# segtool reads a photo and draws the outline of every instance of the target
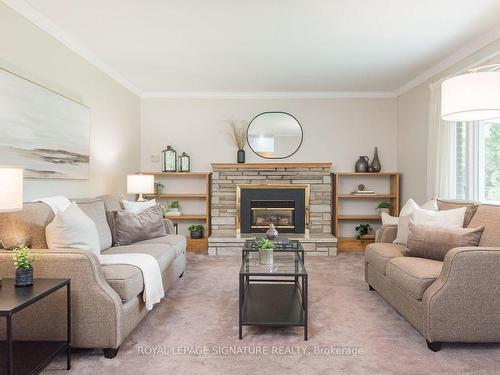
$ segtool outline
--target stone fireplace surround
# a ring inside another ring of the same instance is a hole
[[[209,238],[209,255],[239,255],[244,241],[249,238],[255,238],[254,234],[237,234],[238,230],[237,225],[237,186],[241,185],[256,184],[288,185],[297,184],[310,186],[310,201],[309,234],[298,234],[288,235],[288,237],[300,239],[308,255],[336,255],[336,239],[332,234],[332,221],[331,214],[332,194],[331,163],[246,163],[242,164],[230,163],[212,163],[211,207],[211,226],[212,234]]]

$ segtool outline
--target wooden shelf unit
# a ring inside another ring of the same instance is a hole
[[[360,214],[343,214],[339,212],[339,203],[344,201],[343,205],[353,201],[377,201],[389,201],[391,204],[390,215],[395,216],[399,215],[400,197],[400,174],[396,172],[364,173],[347,172],[332,173],[332,232],[338,238],[337,247],[339,251],[363,251],[367,245],[375,240],[367,239],[358,240],[356,237],[340,237],[340,232],[339,223],[344,222],[360,221],[360,225],[364,221],[381,221],[380,216],[371,214],[366,215]],[[341,181],[343,177],[361,177],[359,183],[362,183],[364,179],[369,179],[375,177],[383,177],[389,179],[389,193],[379,193],[368,195],[356,195],[341,191]]]
[[[140,172],[143,174],[155,176],[155,182],[162,180],[187,178],[204,179],[205,183],[205,191],[198,193],[169,192],[162,194],[156,194],[144,195],[148,198],[154,198],[158,200],[197,200],[205,202],[205,208],[203,213],[193,213],[183,214],[179,216],[167,216],[165,217],[175,223],[184,222],[202,223],[204,226],[204,238],[194,240],[187,236],[187,248],[189,251],[204,252],[208,252],[208,237],[211,233],[211,184],[212,172]]]

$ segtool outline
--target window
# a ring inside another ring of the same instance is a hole
[[[454,135],[453,154],[455,155],[454,166],[455,196],[459,199],[464,199],[495,202],[500,204],[500,121],[495,121],[491,122],[478,122],[456,123],[454,127]]]

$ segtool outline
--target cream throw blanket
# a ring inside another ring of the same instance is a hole
[[[144,285],[143,298],[147,310],[152,310],[154,304],[159,303],[164,296],[164,291],[161,272],[159,265],[155,258],[153,256],[146,254],[137,254],[132,253],[128,254],[105,254],[97,255],[101,265],[132,265],[138,267],[141,271],[143,275]]]

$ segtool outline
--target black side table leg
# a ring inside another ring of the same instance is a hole
[[[7,373],[8,375],[12,375],[13,373],[13,348],[12,327],[12,317],[10,314],[6,316],[7,342],[7,362],[6,360],[7,368]]]
[[[67,295],[67,341],[68,345],[67,352],[67,370],[71,370],[71,327],[72,323],[71,316],[71,282],[69,282],[66,287]]]
[[[242,337],[242,309],[243,299],[244,277],[240,275],[239,282],[239,338],[241,341]]]
[[[307,341],[308,339],[308,276],[303,276],[302,284],[303,290],[303,297],[304,317],[304,340]]]

